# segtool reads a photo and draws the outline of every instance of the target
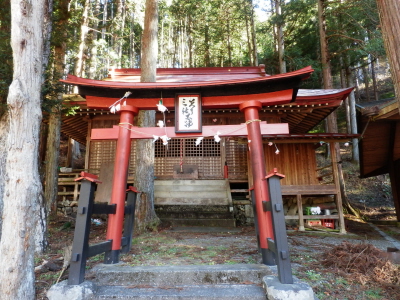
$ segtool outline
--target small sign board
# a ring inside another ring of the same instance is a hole
[[[175,100],[175,133],[191,133],[202,132],[201,99],[200,94],[177,94]]]

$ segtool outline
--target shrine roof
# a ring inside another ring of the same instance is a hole
[[[366,118],[370,118],[374,121],[383,120],[388,120],[392,119],[395,120],[399,120],[399,110],[398,103],[396,99],[386,99],[382,100],[356,104],[357,109],[360,111],[362,117]]]
[[[293,101],[301,82],[309,77],[313,71],[310,66],[296,71],[274,75],[266,75],[263,67],[236,67],[234,68],[205,68],[157,69],[157,82],[140,82],[140,69],[119,69],[111,71],[109,77],[104,80],[93,80],[70,75],[62,82],[73,85],[78,86],[79,94],[88,99],[88,106],[94,108],[107,107],[120,98],[127,92],[132,92],[128,99],[129,104],[142,109],[151,109],[162,97],[167,103],[166,107],[173,108],[176,94],[180,93],[191,94],[200,94],[206,107],[238,107],[241,102],[248,100],[256,100],[266,104],[281,104]]]
[[[200,93],[202,101],[202,109],[223,113],[225,109],[237,111],[240,104],[248,100],[259,100],[263,105],[262,112],[267,113],[278,113],[281,117],[281,121],[289,124],[291,134],[303,134],[310,130],[336,109],[351,92],[353,88],[324,90],[315,89],[309,90],[299,89],[301,82],[309,77],[313,71],[310,66],[293,72],[275,75],[265,74],[264,65],[257,67],[196,68],[166,69],[157,69],[157,83],[140,83],[140,69],[121,69],[111,70],[109,76],[104,80],[96,80],[81,78],[71,75],[61,82],[78,86],[80,97],[70,101],[70,105],[76,105],[80,107],[75,118],[70,117],[63,119],[63,129],[76,135],[79,130],[81,135],[78,140],[85,140],[86,129],[83,120],[86,115],[102,115],[110,114],[109,107],[123,96],[129,90],[132,94],[126,99],[126,104],[135,106],[141,109],[154,110],[161,97],[164,104],[170,111],[174,110],[176,93]]]

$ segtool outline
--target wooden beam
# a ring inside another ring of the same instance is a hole
[[[400,161],[395,161],[397,162],[393,162],[389,172],[391,185],[393,199],[395,208],[397,221],[400,222]]]
[[[223,108],[237,108],[245,100],[253,100],[258,101],[265,105],[286,104],[293,100],[293,89],[287,89],[285,90],[267,93],[239,95],[234,95],[224,96],[226,95],[216,96],[202,97],[202,109]],[[154,98],[129,98],[125,99],[127,105],[131,105],[136,107],[141,110],[156,110],[160,100],[161,94],[160,97]],[[120,99],[114,98],[101,97],[86,95],[87,106],[91,108],[106,109]],[[162,98],[164,107],[165,106],[170,110],[175,108],[175,98],[166,98]]]
[[[341,234],[345,234],[346,232],[343,213],[342,196],[341,197],[338,169],[337,155],[336,150],[335,143],[330,143],[329,146],[330,146],[333,175],[334,181],[337,192],[336,197],[336,204],[339,217],[339,221],[340,231]]]
[[[158,137],[166,135],[170,138],[206,137],[211,137],[220,132],[219,137],[232,136],[247,136],[247,131],[245,123],[240,125],[228,125],[206,126],[202,126],[202,133],[175,133],[175,127],[166,127],[162,128],[158,127],[131,127],[131,139],[153,139],[153,135]],[[114,140],[118,138],[120,126],[113,126],[113,128],[92,129],[91,140]],[[261,122],[261,130],[262,134],[289,134],[288,124],[284,123],[268,124]],[[125,125],[121,125],[122,129]]]
[[[392,194],[393,197],[397,220],[398,222],[400,219],[400,197],[399,199],[400,193],[400,175],[399,170],[400,172],[399,164],[398,160],[396,163],[394,160],[394,148],[397,128],[397,124],[393,122],[390,125],[389,148],[389,154],[387,160],[391,184]]]

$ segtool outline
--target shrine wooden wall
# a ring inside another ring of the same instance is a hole
[[[216,143],[212,137],[204,139],[199,146],[195,145],[195,138],[177,139],[170,140],[168,146],[164,146],[160,140],[155,143],[155,175],[157,179],[172,179],[174,166],[178,165],[182,162],[187,165],[198,165],[199,179],[223,179],[223,173],[225,162],[227,162],[229,169],[229,180],[246,181],[248,177],[247,162],[247,143],[245,139],[229,138],[223,138],[220,143]],[[87,157],[87,167],[92,173],[99,174],[101,166],[105,163],[114,162],[116,146],[116,141],[90,141],[89,150]],[[224,115],[211,113],[207,113],[203,120],[203,125],[216,124],[236,124],[240,121],[237,117],[242,117],[242,113],[229,113]],[[118,116],[105,115],[94,118],[90,123],[91,128],[110,128],[119,123]],[[128,173],[128,177],[132,180],[135,174],[136,154],[136,143],[133,139],[131,149],[131,156]],[[167,126],[173,126],[174,122],[173,113],[166,113],[166,122]],[[163,115],[157,114],[157,121]]]
[[[270,146],[268,144],[264,144],[264,153],[266,161],[266,170],[268,174],[273,168],[277,168],[279,173],[285,175],[285,178],[281,180],[281,185],[315,185],[319,184],[317,177],[317,165],[314,144],[306,143],[298,143],[294,144],[278,144]],[[279,150],[279,155],[275,154],[276,146]]]
[[[183,155],[183,163],[198,165],[200,178],[207,179],[223,179],[223,168],[225,161],[229,164],[229,180],[248,181],[247,139],[224,138],[220,143],[216,143],[211,139],[204,140],[201,146],[195,146],[194,139],[187,139],[183,142],[179,139],[171,140],[168,148],[158,142],[156,146],[155,161],[155,176],[161,179],[172,178],[173,166],[179,164]],[[281,185],[312,185],[319,184],[316,171],[317,167],[314,145],[309,143],[283,144],[276,144],[280,152],[277,156],[275,145],[268,146],[267,141],[264,145],[264,151],[267,173],[274,168],[278,168],[278,172],[287,176],[281,181]],[[115,157],[116,141],[90,141],[88,167],[93,172],[98,174],[103,162],[113,162]],[[244,119],[240,112],[227,112],[223,113],[205,112],[203,116],[203,125],[220,125],[241,123]],[[92,120],[91,128],[109,128],[119,123],[118,116],[100,116]],[[135,142],[133,141],[131,150],[132,152],[129,169],[129,177],[133,178],[135,170]],[[262,117],[262,119],[272,123],[278,121],[278,117],[270,114]],[[167,126],[173,126],[174,118],[174,113],[166,113]],[[162,114],[157,113],[157,119],[161,118]]]

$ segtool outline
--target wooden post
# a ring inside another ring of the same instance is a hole
[[[343,212],[342,197],[341,198],[340,185],[338,175],[337,157],[335,144],[336,143],[332,142],[328,144],[330,145],[331,156],[333,175],[336,191],[336,202],[339,218],[340,233],[342,234],[346,234]]]
[[[131,132],[129,129],[133,123],[134,114],[138,114],[138,110],[136,107],[125,105],[126,106],[121,106],[120,113],[121,114],[120,121],[119,135],[118,136],[115,161],[113,181],[111,199],[111,204],[116,204],[116,213],[109,216],[107,232],[107,239],[112,241],[112,249],[106,254],[105,263],[113,264],[119,262],[119,256],[121,249],[121,243],[123,227],[127,179],[131,145],[131,137],[130,139]]]
[[[304,220],[303,212],[302,201],[302,196],[301,194],[297,194],[296,197],[298,210],[299,222],[299,231],[305,231]]]
[[[260,240],[260,246],[264,265],[275,265],[275,260],[273,252],[268,249],[267,238],[274,240],[271,212],[264,209],[263,202],[268,202],[270,201],[267,181],[265,180],[266,174],[266,170],[260,123],[258,110],[259,111],[263,105],[258,101],[248,101],[243,103],[239,106],[240,110],[244,112],[247,126],[248,136],[248,142],[250,154],[250,158],[252,169],[254,188],[255,202]]]
[[[400,197],[399,199],[400,193],[400,164],[397,162],[392,162],[389,166],[389,173],[391,185],[392,193],[396,214],[397,222],[400,222]]]
[[[88,244],[91,222],[90,218],[92,214],[93,206],[94,194],[97,181],[97,177],[92,179],[88,177],[84,177],[81,186],[81,190],[75,227],[74,238],[70,266],[70,275],[68,278],[68,285],[78,285],[84,281],[86,263],[88,256]]]

